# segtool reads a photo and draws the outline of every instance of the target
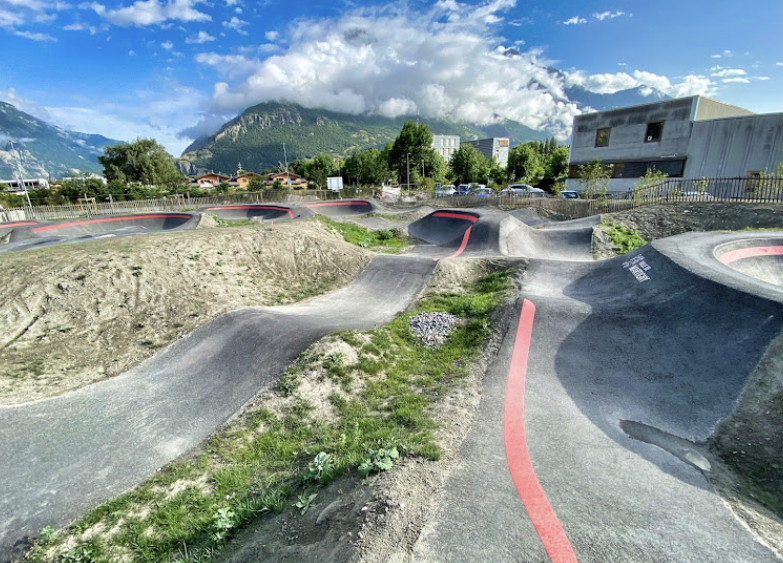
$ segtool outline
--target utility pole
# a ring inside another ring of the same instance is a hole
[[[410,159],[411,153],[407,153],[406,157],[407,169],[407,188],[408,194],[410,191]]]
[[[285,143],[282,144],[283,148],[284,154],[285,169],[288,187],[289,187],[289,196],[292,190],[290,177],[288,169],[287,156],[285,147]]]

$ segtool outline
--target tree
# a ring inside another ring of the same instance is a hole
[[[138,184],[144,186],[158,186],[175,187],[180,181],[182,176],[177,169],[172,156],[160,145],[153,139],[144,139],[140,138],[133,142],[104,147],[104,155],[98,157],[98,161],[104,167],[104,175],[108,181],[118,180],[128,184]]]
[[[265,183],[263,177],[259,176],[252,176],[248,183],[247,190],[251,192],[259,192],[265,189]]]
[[[481,167],[484,165],[485,159],[481,153],[471,145],[461,144],[458,150],[452,156],[450,166],[455,176],[457,183],[469,183],[476,182],[481,171]]]
[[[583,196],[587,198],[605,196],[609,180],[611,176],[611,167],[603,164],[596,158],[588,163],[579,167],[579,182],[583,188]]]
[[[544,174],[545,168],[540,150],[541,144],[535,141],[532,141],[515,147],[509,151],[509,155],[507,167],[507,173],[509,178],[521,181],[528,184],[532,179]]]
[[[569,148],[566,144],[562,146],[556,146],[549,156],[547,161],[544,166],[545,170],[545,177],[553,182],[562,182],[566,179],[568,172]]]
[[[389,155],[389,167],[397,173],[399,183],[407,182],[408,165],[413,175],[422,169],[422,164],[425,160],[427,152],[431,149],[433,138],[428,126],[424,123],[416,124],[413,120],[404,123],[400,133],[393,143]]]

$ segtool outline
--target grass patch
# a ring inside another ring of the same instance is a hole
[[[316,219],[341,234],[346,242],[353,244],[362,248],[371,248],[382,252],[393,253],[398,253],[408,245],[408,239],[397,229],[370,230],[359,225],[338,222],[322,215],[316,215]]]
[[[644,246],[647,242],[639,235],[637,231],[608,221],[602,221],[601,226],[610,238],[614,249],[618,255],[622,255]]]
[[[280,513],[287,507],[305,513],[321,487],[349,471],[363,475],[389,469],[399,457],[414,456],[435,460],[442,454],[433,434],[437,423],[429,416],[429,407],[445,395],[446,387],[458,385],[469,375],[470,362],[481,356],[483,343],[490,334],[489,316],[507,293],[510,271],[492,273],[471,284],[466,293],[436,295],[418,302],[415,308],[382,327],[363,332],[342,331],[329,338],[354,348],[356,355],[320,353],[316,344],[307,351],[281,377],[275,411],[264,404],[249,411],[210,438],[204,447],[170,464],[135,489],[94,509],[67,529],[55,532],[46,527],[28,557],[28,561],[208,561],[239,531],[271,513]],[[421,344],[410,331],[410,317],[425,311],[446,311],[464,318],[441,348],[431,349]],[[325,416],[299,390],[304,377],[333,381],[349,377],[358,384],[331,392],[327,399],[334,416]]]
[[[212,215],[218,227],[245,227],[249,226],[260,227],[261,225],[259,222],[248,219],[236,219],[236,220],[221,218],[217,216]]]

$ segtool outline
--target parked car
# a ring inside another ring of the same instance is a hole
[[[530,197],[544,197],[546,192],[544,190],[525,184],[512,184],[500,192],[501,194],[519,196],[517,195],[522,195]]]
[[[475,188],[471,193],[472,196],[486,198],[490,197],[494,195],[494,191],[490,188],[484,187]]]
[[[470,192],[470,184],[461,184],[457,186],[453,195],[468,195]]]
[[[693,191],[682,192],[680,197],[692,199],[714,199],[714,197],[711,193],[707,192]]]
[[[577,199],[580,197],[579,196],[578,192],[569,190],[565,190],[560,192],[560,198],[569,199]]]
[[[454,194],[456,190],[455,185],[447,185],[436,189],[434,193],[436,197],[446,197]]]

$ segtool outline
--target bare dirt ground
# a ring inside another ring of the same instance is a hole
[[[220,228],[103,240],[0,255],[0,405],[12,405],[53,396],[124,372],[221,313],[246,307],[290,303],[348,283],[368,263],[372,254],[347,243],[316,221],[275,225],[275,231],[263,226]]]

